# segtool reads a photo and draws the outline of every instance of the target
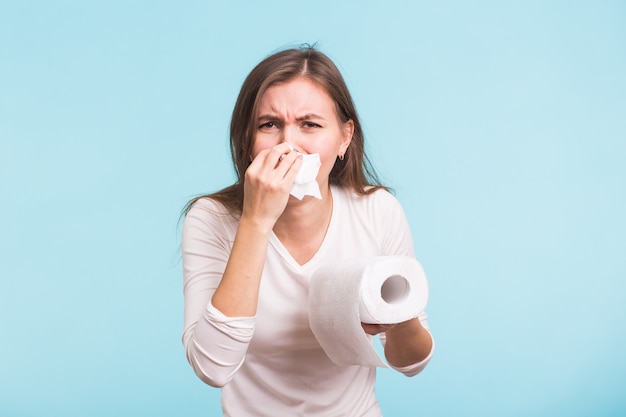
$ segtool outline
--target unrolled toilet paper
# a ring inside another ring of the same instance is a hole
[[[405,256],[386,256],[367,259],[355,260],[334,265],[328,265],[320,268],[312,276],[309,289],[309,321],[311,329],[323,349],[332,361],[337,365],[387,366],[374,347],[370,336],[366,334],[361,326],[361,322],[372,324],[395,324],[417,317],[425,308],[428,298],[428,287],[426,277],[422,267],[416,259]]]

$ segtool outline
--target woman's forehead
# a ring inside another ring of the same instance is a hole
[[[322,116],[326,116],[330,114],[336,115],[335,104],[332,98],[325,89],[315,82],[303,77],[286,82],[275,84],[267,88],[261,97],[257,111],[257,118],[267,114],[271,114],[298,117],[308,114],[316,114]]]

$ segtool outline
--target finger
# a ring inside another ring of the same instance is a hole
[[[303,162],[302,157],[296,152],[292,152],[284,158],[286,159],[279,164],[283,165],[286,170],[283,175],[283,179],[290,184],[293,184],[298,173],[302,166]],[[293,161],[290,160],[293,158]]]
[[[252,158],[251,163],[249,166],[249,168],[257,167],[261,166],[266,159],[268,155],[271,150],[271,148],[267,148],[269,149],[264,149],[259,152]]]
[[[295,168],[299,168],[299,164],[294,167],[294,165],[298,159],[301,159],[301,154],[293,149],[288,143],[289,147],[287,153],[280,154],[279,158],[275,167],[277,175],[281,178],[284,178],[291,170]],[[295,179],[295,173],[294,176]]]
[[[288,155],[292,153],[297,153],[291,144],[287,143],[288,142],[283,142],[278,145],[274,146],[270,151],[268,157],[268,161],[273,161],[277,165],[281,161]]]
[[[255,155],[250,164],[248,168],[249,172],[259,173],[263,171],[273,170],[277,165],[278,159],[285,150],[289,151],[289,147],[286,143],[282,143],[273,147],[264,149],[260,151]],[[265,165],[269,166],[269,169],[264,169]]]
[[[370,334],[371,335],[375,335],[389,330],[395,326],[395,324],[371,324],[361,323],[362,327],[366,333]]]
[[[292,185],[299,170],[302,163],[298,152],[289,144],[285,142],[270,148],[265,149],[259,152],[247,170],[247,174],[252,177],[259,179],[263,182],[276,184],[281,183],[285,186]]]
[[[367,334],[374,335],[378,334],[380,332],[377,325],[373,324],[360,323],[363,329]]]
[[[251,156],[251,162],[257,161],[257,160],[261,161],[267,158],[270,153],[272,153],[275,155],[279,155],[286,154],[294,150],[293,146],[287,142],[283,142],[279,144],[272,147],[263,149],[255,155]]]
[[[293,146],[289,143],[285,142],[286,146],[287,144],[289,148],[289,151],[286,153],[282,154],[279,158],[281,160],[282,160],[286,157],[288,153],[293,152],[294,150]]]

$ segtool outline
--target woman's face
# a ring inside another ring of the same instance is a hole
[[[261,98],[256,117],[256,127],[253,148],[253,158],[262,150],[273,147],[283,142],[287,142],[292,145],[294,149],[301,153],[308,154],[319,153],[322,164],[317,179],[321,186],[328,181],[328,177],[338,155],[343,155],[350,143],[354,128],[352,120],[342,124],[337,115],[334,102],[328,93],[316,83],[304,77],[300,77],[288,82],[274,85],[268,88]]]

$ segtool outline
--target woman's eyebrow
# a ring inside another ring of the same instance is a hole
[[[265,114],[258,116],[257,120],[275,120],[279,119],[279,116],[277,114],[269,113],[267,114]]]
[[[297,121],[309,120],[314,119],[319,119],[324,120],[324,117],[316,114],[314,113],[309,113],[302,116],[296,118]]]
[[[314,113],[307,113],[306,115],[300,116],[296,118],[296,121],[300,121],[316,119],[319,120],[324,120],[326,119],[322,116]],[[272,113],[267,113],[261,115],[257,117],[257,120],[261,121],[262,120],[281,120],[281,118],[278,114]]]

